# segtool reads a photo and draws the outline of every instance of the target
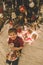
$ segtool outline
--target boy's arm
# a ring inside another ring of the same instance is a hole
[[[10,48],[13,50],[17,50],[18,51],[22,49],[24,47],[14,47]]]

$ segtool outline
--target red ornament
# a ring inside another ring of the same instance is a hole
[[[20,12],[24,12],[25,11],[25,7],[24,6],[20,6]]]

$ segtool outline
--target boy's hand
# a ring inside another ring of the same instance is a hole
[[[14,47],[14,44],[12,43],[8,45],[10,49],[11,48]]]

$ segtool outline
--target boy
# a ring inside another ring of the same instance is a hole
[[[11,55],[10,60],[8,59],[7,58],[6,63],[8,63],[10,65],[12,62],[12,65],[18,65],[18,62],[21,51],[23,47],[23,43],[24,43],[22,39],[23,38],[18,37],[17,34],[17,30],[14,28],[10,28],[12,29],[9,29],[8,33],[9,37],[8,44],[10,46],[11,50],[11,54],[10,55],[8,53],[7,56],[9,55],[9,57]],[[15,53],[15,51],[16,51],[16,52]],[[11,61],[11,59],[12,59],[12,60]]]

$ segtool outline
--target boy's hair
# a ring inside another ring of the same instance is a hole
[[[29,28],[28,31],[31,35],[32,31],[31,28],[30,30]]]
[[[17,29],[15,28],[11,28],[8,30],[8,34],[13,32],[17,34]]]

